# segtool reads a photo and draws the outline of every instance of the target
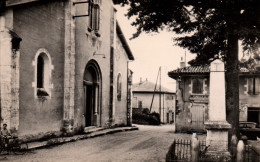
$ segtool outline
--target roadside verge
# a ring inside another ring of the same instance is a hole
[[[86,134],[76,135],[69,137],[62,137],[52,138],[44,141],[38,142],[32,142],[28,143],[28,149],[36,149],[45,147],[50,146],[58,145],[70,142],[72,142],[85,139],[101,136],[109,134],[111,134],[119,132],[129,131],[138,130],[138,128],[134,126],[132,127],[121,127],[106,129],[101,129],[96,131],[90,132]]]

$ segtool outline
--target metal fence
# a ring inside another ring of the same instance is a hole
[[[188,162],[186,161],[191,161],[191,140],[177,139],[178,140],[174,140],[174,141],[170,147],[170,148],[166,156],[166,162],[170,162],[183,161]],[[206,146],[206,141],[199,141],[199,146],[200,150],[199,151],[202,157],[203,152],[205,152]]]
[[[191,151],[192,147],[191,144],[191,140],[177,139],[173,141],[173,142],[169,149],[169,150],[166,156],[166,162],[187,162],[191,161]],[[260,155],[257,153],[258,152],[248,145],[245,145],[244,158],[243,162],[259,162],[260,160]],[[204,156],[207,150],[206,143],[206,141],[199,141],[199,161],[205,161]],[[237,161],[234,159],[232,159],[232,161]]]
[[[260,160],[260,154],[249,145],[245,145],[245,149],[244,162],[259,162]]]

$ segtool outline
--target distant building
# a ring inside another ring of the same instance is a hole
[[[168,74],[171,78],[175,79],[177,84],[176,91],[176,123],[175,121],[177,131],[205,131],[204,122],[208,120],[208,105],[210,92],[209,91],[209,79],[210,71],[209,66],[205,65],[206,66],[193,66],[183,67],[169,72]],[[253,122],[260,123],[260,71],[256,69],[255,70],[251,70],[244,68],[240,68],[239,81],[240,114],[239,121],[249,121]]]
[[[150,109],[150,107],[151,107],[151,112],[155,112],[160,113],[162,123],[170,123],[174,122],[175,104],[175,93],[170,90],[163,87],[161,87],[161,92],[158,84],[156,90],[155,88],[155,84],[146,80],[144,82],[140,81],[140,83],[133,84],[133,92],[132,107],[141,109],[142,108],[146,108]],[[161,97],[161,109],[159,105],[160,103],[160,95]],[[152,101],[153,100],[152,108],[151,106]]]
[[[78,3],[72,0],[54,0],[50,1],[34,0],[8,0],[0,4],[0,91],[1,124],[7,123],[9,128],[17,131],[19,136],[29,135],[31,137],[48,134],[48,132],[58,133],[76,133],[83,130],[86,127],[107,127],[115,125],[131,125],[131,101],[129,97],[131,90],[131,76],[132,74],[128,68],[128,60],[134,60],[133,55],[119,26],[116,20],[116,11],[111,0],[91,0]]]

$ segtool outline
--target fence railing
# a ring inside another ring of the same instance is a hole
[[[211,146],[206,146],[206,141],[199,141],[199,146],[197,152],[198,150],[198,156],[199,156],[197,160],[192,159],[192,150],[194,147],[192,148],[192,140],[179,139],[175,139],[170,147],[166,156],[166,162],[180,162],[200,161],[204,161],[206,160],[204,155],[207,151],[207,148]],[[258,162],[260,158],[260,157],[259,153],[250,146],[248,145],[244,145],[243,148],[243,152],[241,156],[243,162]],[[237,156],[235,154],[235,157],[231,160],[234,162],[239,161]]]
[[[176,140],[175,139],[170,147],[168,152],[166,156],[166,160],[167,162],[184,161],[191,161],[191,149],[192,149],[191,145],[192,141],[191,140],[177,139]],[[199,141],[199,152],[200,156],[203,156],[203,152],[205,152],[206,146],[206,141]]]
[[[244,160],[242,161],[247,162],[259,162],[260,160],[260,154],[249,145],[245,145],[244,158],[243,158]]]

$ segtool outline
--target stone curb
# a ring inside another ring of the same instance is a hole
[[[41,148],[45,147],[58,145],[70,142],[74,142],[76,141],[85,139],[90,138],[101,136],[109,134],[111,134],[119,132],[129,131],[138,130],[138,128],[134,126],[132,127],[123,127],[108,129],[104,129],[94,132],[87,134],[77,135],[70,137],[63,137],[53,138],[45,141],[39,142],[34,142],[28,143],[28,150]]]

